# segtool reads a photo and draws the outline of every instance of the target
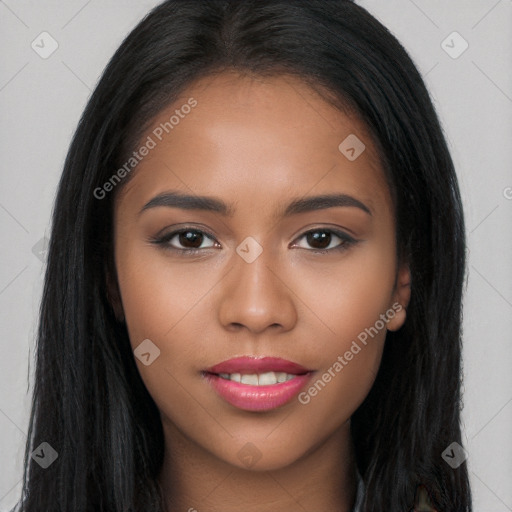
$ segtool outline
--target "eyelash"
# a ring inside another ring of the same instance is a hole
[[[210,249],[213,247],[201,248],[184,248],[182,249],[174,247],[169,244],[174,237],[183,233],[192,232],[203,235],[215,241],[215,237],[210,233],[201,229],[189,227],[180,229],[164,235],[163,236],[150,239],[150,242],[159,246],[163,246],[164,249],[172,251],[181,256],[193,256],[198,254],[206,249]],[[341,243],[337,246],[329,249],[305,249],[309,252],[316,254],[324,254],[336,252],[344,252],[359,241],[343,232],[329,228],[316,228],[303,233],[295,240],[299,240],[311,233],[323,232],[336,236],[341,239]]]

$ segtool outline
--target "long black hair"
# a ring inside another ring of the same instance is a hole
[[[33,401],[26,452],[23,494],[18,505],[22,512],[60,511],[87,512],[161,511],[162,503],[157,478],[162,464],[164,441],[159,411],[139,376],[124,323],[118,319],[109,299],[108,277],[113,275],[113,192],[100,199],[94,191],[103,186],[137,146],[138,138],[157,113],[198,78],[229,69],[258,76],[293,74],[322,91],[331,104],[354,110],[370,131],[379,150],[394,201],[398,254],[411,270],[411,298],[404,327],[387,335],[381,367],[368,397],[354,414],[351,421],[357,466],[366,486],[363,511],[410,511],[418,486],[424,485],[437,512],[471,511],[471,499],[466,463],[454,469],[443,460],[442,453],[453,441],[460,444],[462,292],[465,275],[465,240],[463,214],[456,176],[440,124],[420,74],[399,42],[367,11],[348,0],[169,0],[154,8],[126,38],[106,68],[82,116],[67,155],[55,203],[38,333]],[[30,454],[45,441],[59,454],[57,460],[44,470]]]

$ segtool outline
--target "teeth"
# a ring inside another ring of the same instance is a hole
[[[272,385],[277,383],[278,382],[276,374],[273,372],[267,372],[265,373],[259,374],[258,381],[258,385],[262,386],[263,385]]]
[[[260,374],[245,374],[235,373],[231,374],[225,373],[220,373],[219,376],[224,379],[244,384],[256,386],[261,386],[272,385],[290,380],[296,376],[296,375],[283,372],[267,372]]]
[[[250,374],[248,375],[242,375],[241,379],[241,383],[243,384],[254,385],[258,385],[258,375],[254,374]]]

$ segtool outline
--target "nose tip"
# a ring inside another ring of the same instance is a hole
[[[237,330],[245,328],[254,333],[260,333],[268,329],[285,331],[293,328],[297,320],[297,313],[291,293],[276,270],[276,262],[270,267],[264,250],[259,255],[249,263],[243,256],[237,257],[232,270],[223,284],[219,308],[219,320],[226,329]]]
[[[279,328],[283,328],[283,325],[279,323],[273,323],[269,325],[265,318],[262,317],[255,314],[250,321],[246,321],[245,323],[235,322],[230,322],[227,326],[227,330],[237,331],[241,330],[245,327],[252,332],[256,334],[262,333],[268,329],[274,330],[278,330]]]

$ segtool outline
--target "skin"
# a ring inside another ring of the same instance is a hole
[[[165,438],[164,465],[159,479],[169,510],[248,511],[349,511],[354,503],[356,486],[350,418],[371,389],[380,363],[386,330],[397,330],[404,324],[410,291],[408,267],[397,262],[393,205],[374,144],[362,123],[355,116],[340,112],[296,77],[253,78],[227,72],[196,81],[175,102],[160,113],[141,141],[192,96],[198,103],[142,161],[117,196],[115,206],[115,258],[118,292],[113,292],[116,313],[125,319],[133,349],[148,338],[160,349],[160,355],[148,367],[135,359],[143,380],[161,413]],[[403,307],[306,406],[296,399],[270,412],[241,411],[226,402],[203,380],[202,371],[224,360],[243,355],[272,356],[290,360],[315,371],[313,382],[327,371],[361,333],[397,302]],[[232,215],[162,206],[140,210],[156,195],[170,191],[218,198],[230,206]],[[283,208],[294,199],[332,193],[348,194],[368,206],[372,215],[355,206],[336,206],[282,217]],[[197,241],[198,255],[182,254],[193,245],[176,236],[164,246],[151,240],[185,227],[212,233]],[[334,234],[326,244],[307,239],[305,232],[330,228],[344,232],[357,241],[343,249],[319,253],[313,251],[344,243]],[[349,134],[356,134],[367,148],[355,161],[349,161],[337,147]],[[235,251],[247,236],[253,237],[264,251],[250,264]],[[238,454],[250,449],[255,456],[250,464]]]

